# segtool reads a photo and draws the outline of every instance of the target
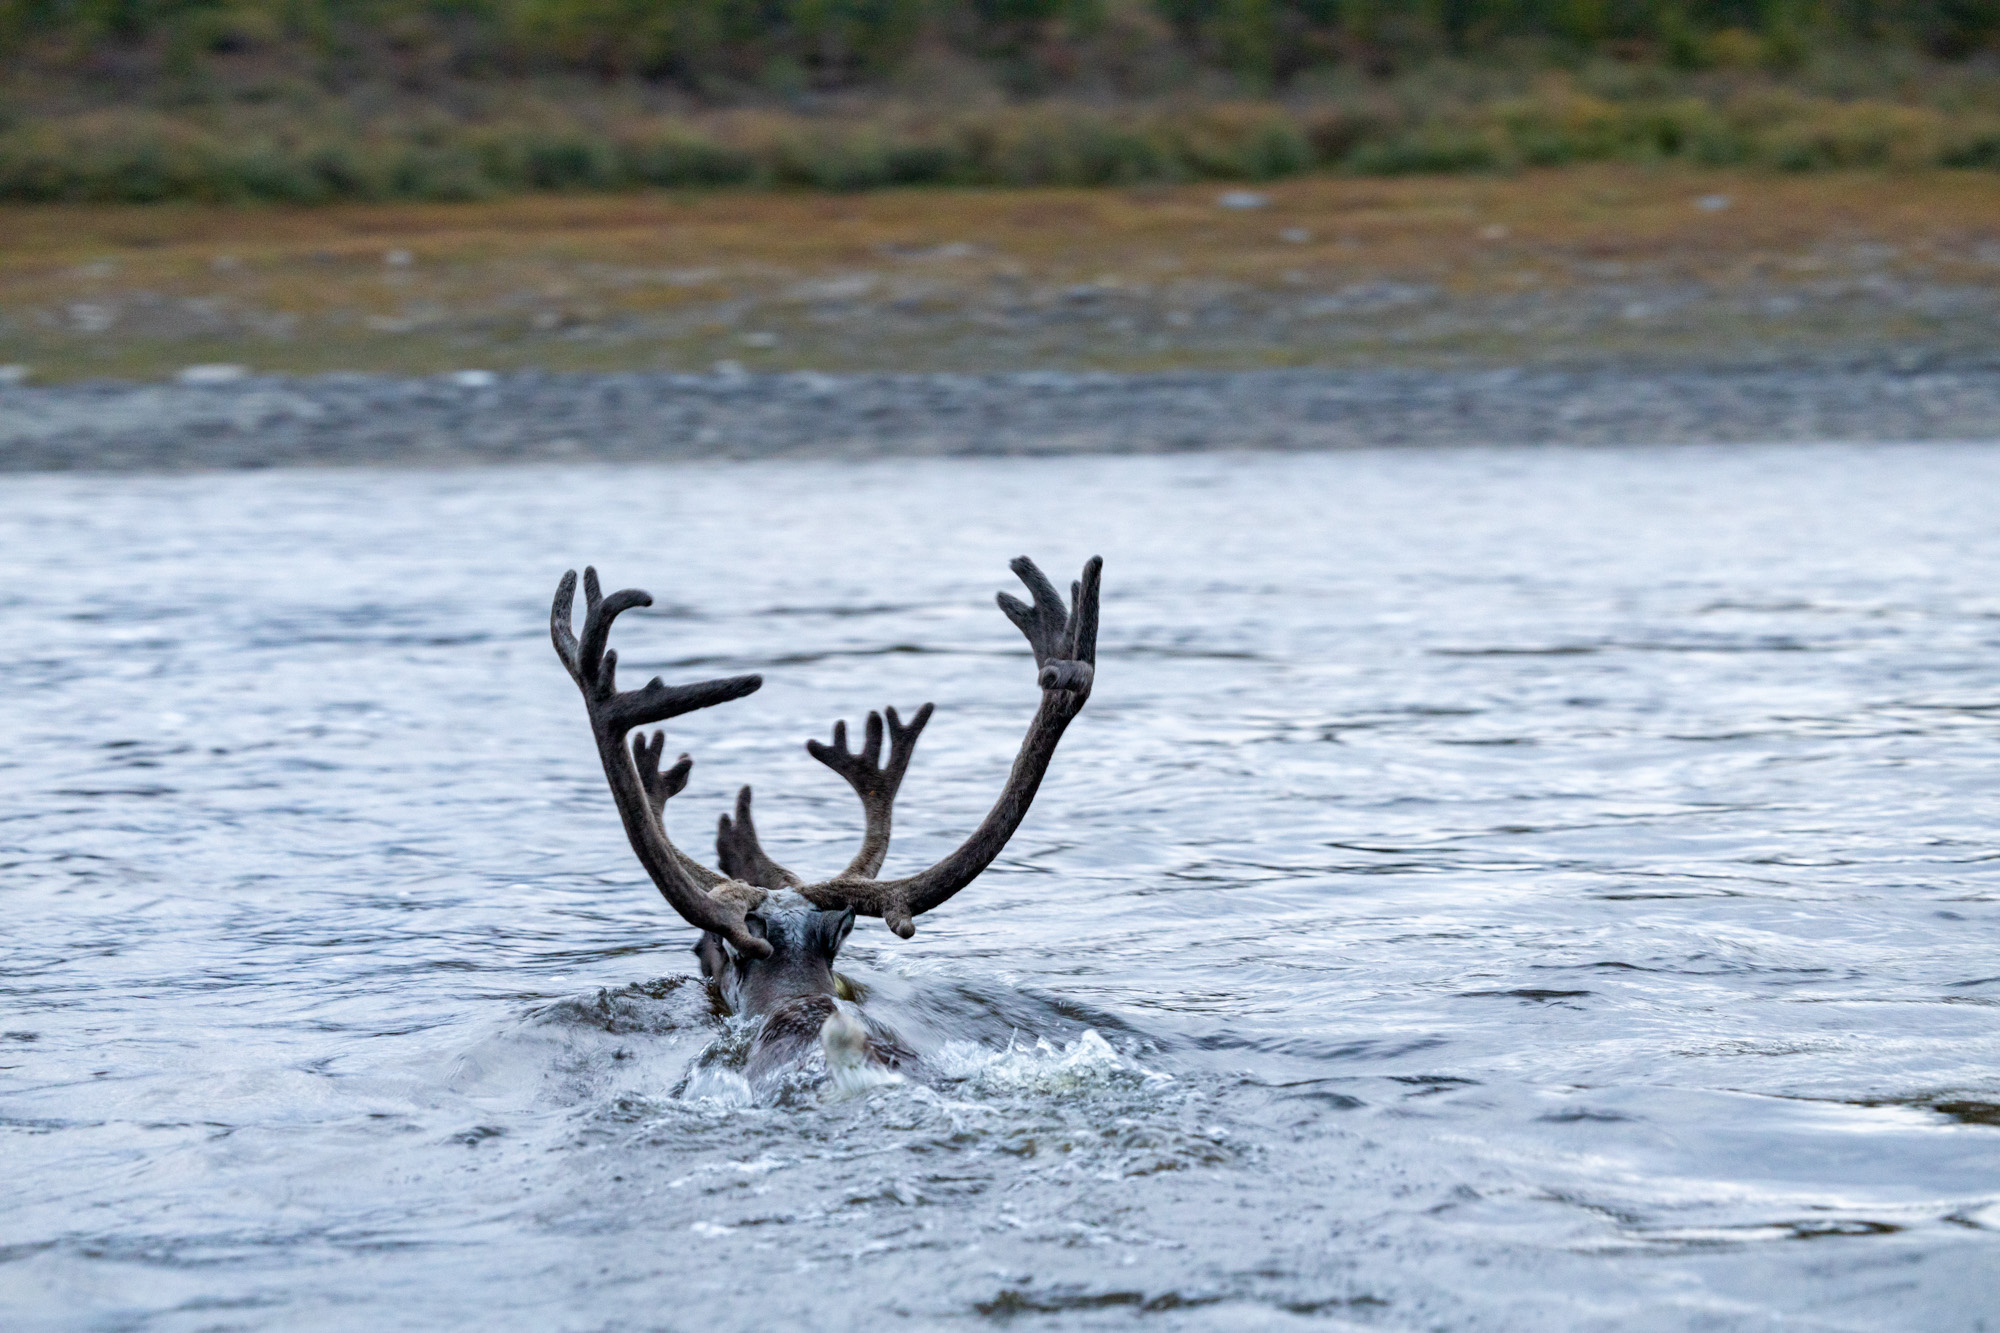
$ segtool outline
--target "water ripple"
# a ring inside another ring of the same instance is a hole
[[[0,1222],[0,1302],[11,1329],[641,1328],[694,1311],[716,1327],[1244,1327],[1977,1329],[2000,1277],[2000,910],[1991,795],[2000,776],[1998,453],[1980,447],[1485,451],[139,477],[14,477],[0,512],[0,880],[9,926],[0,954],[0,1123],[11,1196]],[[1058,570],[1107,556],[1100,681],[1019,837],[985,877],[903,942],[864,922],[841,965],[869,1007],[925,1056],[929,1077],[756,1102],[739,1074],[748,1035],[691,978],[690,938],[633,865],[543,625],[556,575],[586,562],[661,599],[618,627],[628,677],[762,670],[762,693],[670,724],[698,765],[668,822],[695,849],[746,781],[778,858],[828,872],[852,854],[860,811],[800,743],[885,704],[939,703],[899,803],[895,871],[944,853],[987,809],[1035,699],[1031,664],[990,600],[1022,550]]]

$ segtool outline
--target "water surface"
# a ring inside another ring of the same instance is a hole
[[[0,1145],[0,1307],[17,1330],[930,1328],[1981,1329],[2000,1322],[2000,811],[2000,451],[1961,445],[1233,456],[8,479],[0,503]],[[668,826],[700,851],[739,783],[755,783],[766,846],[807,875],[838,869],[859,840],[858,803],[800,744],[880,705],[939,704],[902,794],[890,871],[914,869],[953,847],[995,794],[1034,702],[1032,663],[990,598],[1021,551],[1065,578],[1092,552],[1107,557],[1099,681],[1024,829],[995,868],[902,941],[864,921],[843,966],[943,1076],[858,1097],[751,1106],[733,1072],[743,1043],[690,978],[692,934],[659,901],[625,848],[574,691],[546,642],[547,601],[562,570],[587,562],[659,599],[616,629],[629,681],[763,672],[761,694],[671,723],[670,746],[698,760]]]

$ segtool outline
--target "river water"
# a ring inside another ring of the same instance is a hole
[[[0,1307],[7,1330],[1178,1328],[1192,1329],[2000,1329],[2000,449],[1927,446],[1511,450],[6,479],[0,505],[0,1152]],[[990,603],[1022,551],[1066,581],[1090,553],[1106,556],[1098,687],[1008,854],[904,943],[864,920],[842,956],[871,1009],[931,1057],[931,1081],[755,1106],[733,1072],[744,1043],[692,981],[691,932],[660,903],[625,847],[575,693],[547,644],[547,603],[562,570],[588,562],[658,600],[616,627],[628,681],[764,672],[762,693],[670,724],[698,764],[668,826],[702,852],[737,785],[754,782],[766,847],[807,875],[838,869],[859,839],[858,803],[800,744],[881,705],[939,705],[901,796],[892,873],[948,851],[995,794],[1036,696],[1025,645]]]

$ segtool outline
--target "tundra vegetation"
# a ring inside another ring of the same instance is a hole
[[[1844,166],[1995,168],[2000,154],[2000,0],[998,0],[191,0],[0,0],[0,198],[20,200],[458,200],[524,191],[750,186],[849,190],[898,185],[1062,185],[1272,178],[1314,169],[1366,175],[1500,170],[1583,161],[1674,161],[1798,170]]]
[[[1770,172],[1607,163],[1517,173],[1365,178],[1319,175],[1252,187],[1194,184],[1106,189],[682,192],[635,195],[518,195],[475,204],[357,203],[291,209],[214,204],[17,206],[0,215],[0,366],[23,366],[33,382],[170,376],[193,364],[234,363],[258,372],[665,371],[952,371],[1764,362],[1908,356],[1985,362],[2000,301],[2000,178],[1989,172]],[[1219,206],[1238,191],[1259,197],[1257,209]]]

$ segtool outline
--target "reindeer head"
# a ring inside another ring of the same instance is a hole
[[[793,996],[840,993],[832,965],[857,915],[881,917],[903,939],[914,935],[914,917],[942,904],[985,870],[1023,821],[1064,730],[1089,698],[1093,680],[1101,559],[1088,561],[1068,605],[1033,562],[1022,556],[1011,563],[1033,597],[1032,605],[1000,593],[999,606],[1027,638],[1035,656],[1042,697],[1001,795],[980,825],[954,852],[924,871],[901,879],[878,879],[889,845],[893,803],[918,739],[933,711],[927,702],[906,726],[894,709],[886,709],[889,758],[883,763],[884,718],[871,712],[861,750],[849,752],[845,723],[836,723],[831,746],[809,740],[807,751],[847,780],[862,801],[865,829],[861,848],[843,871],[831,879],[808,884],[767,856],[756,837],[748,786],[738,796],[734,817],[722,815],[717,837],[718,871],[680,852],[663,829],[664,804],[685,786],[693,761],[685,754],[663,772],[664,733],[625,740],[633,729],[750,694],[763,684],[755,675],[670,687],[657,677],[638,691],[617,690],[615,653],[607,650],[611,622],[626,609],[652,604],[650,595],[633,589],[602,596],[595,569],[585,570],[586,617],[581,641],[573,631],[574,570],[562,578],[552,607],[551,630],[556,650],[583,694],[603,767],[632,848],[662,894],[683,918],[704,932],[695,948],[704,976],[737,1013],[766,1013]]]
[[[746,928],[772,948],[768,957],[758,958],[739,952],[724,936],[706,930],[693,947],[703,976],[733,1013],[766,1014],[786,1000],[803,995],[832,995],[848,999],[848,991],[832,967],[854,923],[856,914],[850,909],[823,909],[815,907],[794,891],[773,894],[762,905],[745,913]]]

